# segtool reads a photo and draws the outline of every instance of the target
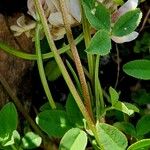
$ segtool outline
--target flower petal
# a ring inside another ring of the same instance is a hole
[[[112,14],[112,21],[114,22],[122,15],[131,10],[133,10],[137,7],[138,3],[138,0],[128,0],[127,2],[120,7],[117,11]]]
[[[24,32],[15,32],[14,35],[15,37],[19,36]]]
[[[22,28],[16,25],[12,25],[11,27],[10,25],[10,29],[13,31],[20,32],[22,32]]]
[[[31,30],[35,28],[36,26],[36,22],[35,21],[31,21],[23,27],[25,31]]]
[[[38,18],[36,16],[35,7],[34,0],[28,0],[27,2],[28,12],[29,16],[30,14],[34,19]],[[43,5],[45,2],[45,0],[40,0],[41,4]]]
[[[129,42],[137,38],[139,34],[140,33],[138,33],[134,31],[134,32],[131,33],[125,36],[120,37],[116,36],[111,36],[111,38],[114,42],[119,43]]]
[[[49,21],[51,25],[56,26],[62,26],[63,24],[63,20],[61,12],[54,12],[56,13],[51,13],[48,19],[48,21]]]
[[[138,4],[138,0],[128,0],[127,2],[118,9],[120,15],[122,15],[127,12],[136,8]]]
[[[50,12],[54,12],[59,11],[59,4],[58,0],[46,0],[46,3],[49,8]]]
[[[51,13],[48,19],[49,23],[54,26],[56,26],[54,27],[64,26],[63,20],[61,12],[54,12],[56,13]],[[75,24],[75,20],[70,14],[68,18],[69,19],[70,23],[69,21],[70,25]]]
[[[70,12],[73,17],[79,22],[81,22],[81,13],[80,4],[79,0],[70,0],[70,5],[69,9],[70,7]]]
[[[21,27],[25,26],[25,16],[23,15],[17,19],[17,24],[20,28]]]
[[[34,5],[34,1],[32,0],[28,0],[27,2],[28,12],[29,16],[30,14],[35,20],[36,18],[35,9]]]

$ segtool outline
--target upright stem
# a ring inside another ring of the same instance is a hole
[[[85,76],[81,62],[76,46],[72,33],[70,23],[68,18],[69,18],[68,10],[66,4],[65,0],[59,0],[60,4],[60,6],[63,18],[64,24],[66,31],[67,36],[69,44],[70,44],[70,48],[72,52],[73,58],[74,61],[76,66],[79,77],[81,84],[83,95],[85,106],[87,110],[94,121],[94,119],[92,111],[90,97],[87,84],[86,81]]]
[[[96,104],[96,108],[97,120],[98,120],[100,116],[103,112],[104,110],[104,106],[103,93],[100,82],[99,77],[99,68],[100,56],[98,55],[96,56],[95,71],[95,84],[94,82],[95,88],[95,94]]]
[[[114,88],[118,88],[117,87],[119,81],[120,71],[120,61],[119,52],[117,44],[116,45],[117,58],[117,75],[115,84]]]
[[[50,105],[52,109],[56,109],[56,106],[52,96],[51,92],[49,88],[45,74],[44,68],[43,65],[41,50],[40,43],[40,38],[39,40],[40,34],[39,36],[40,30],[40,25],[37,25],[36,30],[35,40],[35,44],[37,59],[37,63],[40,76],[42,84],[48,100]]]
[[[100,103],[99,99],[100,97],[98,88],[98,84],[99,76],[98,78],[99,70],[99,62],[100,56],[98,56],[96,57],[95,70],[95,83],[94,81],[95,89],[95,94],[96,108],[96,117],[98,121],[100,114]]]
[[[77,89],[78,89],[80,94],[82,94],[82,90],[80,82],[76,73],[71,65],[67,59],[66,62],[66,63],[69,69],[73,76],[76,83]]]
[[[33,0],[35,1],[35,5],[38,13],[40,17],[46,37],[52,52],[53,52],[54,56],[54,57],[65,80],[67,85],[68,85],[69,89],[75,100],[79,108],[83,115],[86,120],[89,127],[92,131],[95,137],[98,144],[101,145],[99,138],[99,136],[97,132],[97,130],[92,120],[83,103],[80,96],[79,95],[70,77],[62,60],[58,53],[57,49],[54,42],[52,38],[52,36],[49,30],[49,25],[48,27],[47,21],[45,16],[44,11],[40,2],[40,0]]]

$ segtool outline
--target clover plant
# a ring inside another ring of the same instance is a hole
[[[138,7],[138,0],[129,0],[125,3],[121,0],[117,1],[93,0],[72,0],[68,1],[62,0],[28,0],[28,12],[33,18],[32,22],[26,24],[24,16],[17,21],[17,25],[10,26],[11,30],[15,32],[15,37],[23,33],[31,37],[35,45],[35,54],[29,54],[15,50],[3,43],[0,43],[0,47],[7,52],[23,59],[32,60],[36,61],[42,83],[48,102],[41,107],[35,119],[36,123],[26,115],[24,115],[28,120],[35,133],[28,131],[24,136],[20,135],[17,131],[18,118],[17,111],[13,103],[6,104],[0,111],[0,143],[1,149],[33,149],[43,144],[44,149],[48,149],[48,144],[50,149],[54,149],[51,142],[56,140],[59,144],[59,150],[84,150],[89,147],[96,150],[148,150],[150,146],[150,138],[145,139],[146,135],[150,133],[150,115],[141,116],[137,123],[133,124],[129,123],[129,118],[136,113],[140,113],[139,106],[129,101],[125,102],[120,96],[120,91],[111,86],[106,91],[101,84],[102,78],[99,76],[101,68],[100,66],[101,58],[111,54],[111,50],[114,43],[119,44],[132,41],[137,38],[139,34],[136,30],[141,21],[142,13]],[[150,60],[144,59],[138,59],[126,63],[123,67],[123,71],[128,75],[141,80],[150,80]],[[53,82],[62,76],[63,77],[69,90],[65,105],[56,102],[49,87],[48,81]],[[115,111],[124,116],[124,121],[107,122],[107,114]],[[79,54],[81,50],[76,47],[81,41],[84,42],[84,56],[86,65],[84,66]],[[50,49],[48,53],[42,53],[42,46],[40,40],[45,36]],[[75,40],[71,28],[79,24],[83,31]],[[64,44],[58,49],[54,42],[63,38],[66,33],[68,45]],[[68,55],[66,58],[61,57],[64,53]],[[19,111],[20,105],[16,105]],[[46,66],[42,64],[45,60]],[[57,31],[54,31],[54,26]],[[19,102],[14,101],[15,104]]]

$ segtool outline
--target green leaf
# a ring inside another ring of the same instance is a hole
[[[9,103],[7,104],[1,109],[0,114],[0,143],[2,142],[4,145],[10,138],[11,140],[11,137],[13,133],[14,129],[15,131],[17,127],[17,121],[18,123],[17,119],[18,115],[17,117],[17,111],[13,103]]]
[[[116,92],[116,90],[111,87],[109,89],[110,98],[111,98],[112,105],[115,105],[119,98],[119,94]]]
[[[142,140],[141,140],[133,144],[129,147],[128,148],[127,150],[146,150],[143,148],[150,147],[150,139],[144,139]]]
[[[53,81],[57,79],[59,79],[57,78],[61,76],[61,72],[56,62],[57,61],[52,60],[48,62],[45,67],[45,73],[49,81]]]
[[[83,117],[83,116],[80,111],[72,95],[70,94],[69,94],[67,99],[66,106],[66,110],[68,117],[70,121],[71,122],[77,126],[79,127],[83,127],[84,126]]]
[[[135,128],[131,123],[127,122],[117,122],[112,125],[114,126],[123,132],[128,135],[130,135],[134,137],[136,137],[136,132]]]
[[[65,111],[59,110],[46,110],[38,114],[38,116],[36,118],[36,122],[44,132],[45,132],[50,136],[58,137],[62,137],[65,133],[66,132],[72,127],[72,124],[69,122],[68,117]]]
[[[146,60],[142,59],[144,60],[137,60],[131,61],[124,65],[123,67],[123,71],[127,74],[133,77],[140,79],[146,80],[150,80],[150,60]]]
[[[124,36],[129,34],[134,31],[139,24],[141,20],[142,16],[142,14],[140,10],[138,9],[130,11],[129,11],[120,17],[114,25],[114,27],[112,29],[112,35],[119,36]]]
[[[78,128],[73,128],[71,129],[65,134],[61,140],[59,150],[85,150],[87,143],[87,137],[86,133]]]
[[[135,112],[139,113],[139,109],[134,105],[130,103],[124,102],[125,106],[129,109],[134,111]]]
[[[93,37],[89,46],[87,50],[86,49],[87,53],[92,54],[102,55],[106,55],[110,52],[111,46],[111,40],[108,32],[104,30],[99,30]]]
[[[26,133],[24,137],[22,139],[22,147],[25,149],[31,149],[36,148],[40,146],[42,142],[42,138],[38,135],[32,132],[27,132],[29,133]]]
[[[8,140],[4,145],[3,143],[3,147],[10,146],[8,145],[13,145],[14,143],[17,144],[21,144],[19,143],[20,141],[20,136],[18,132],[19,131],[14,130],[12,135],[10,139],[11,140]]]
[[[107,8],[100,3],[98,3],[94,0],[82,0],[83,2],[83,6],[85,13],[86,16],[88,20],[92,27],[93,27],[98,30],[100,29],[104,29],[105,30],[110,31],[110,13]]]
[[[102,146],[104,150],[125,150],[128,144],[126,137],[123,133],[116,128],[110,125],[103,123],[101,123],[97,125],[97,129],[99,134],[101,145]]]
[[[128,109],[126,105],[122,102],[118,101],[115,105],[112,106],[113,109],[118,110],[129,115],[131,115],[135,112],[131,109]]]
[[[149,115],[144,115],[137,123],[136,128],[138,137],[139,136],[141,136],[150,132],[150,115],[148,114]]]

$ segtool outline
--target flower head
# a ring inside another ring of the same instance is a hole
[[[54,41],[55,40],[58,40],[64,37],[65,33],[64,22],[63,24],[63,19],[59,5],[59,1],[57,0],[40,0],[41,3],[44,10],[45,16],[46,16],[50,31],[53,36]],[[79,0],[65,0],[69,14],[69,19],[71,27],[72,26],[74,26],[80,23],[81,21],[81,17],[80,4]],[[25,16],[21,16],[21,17],[17,19],[17,25],[14,25],[10,27],[13,32],[14,30],[14,35],[17,36],[22,35],[20,34],[25,33],[28,37],[31,36],[32,36],[30,31],[35,28],[36,24],[36,22],[35,21],[31,21],[27,23],[25,21]],[[32,16],[34,20],[37,20],[37,16],[34,1],[32,0],[28,0],[27,3],[28,10],[28,14]]]
[[[66,32],[65,31],[63,19],[60,8],[58,0],[40,0],[41,3],[44,10],[45,15],[47,19],[47,22],[49,26],[50,31],[53,36],[53,39],[56,40],[63,38]],[[107,0],[98,0],[96,1],[102,3],[112,12],[113,12],[111,19],[112,25],[124,14],[129,11],[132,10],[136,9],[136,8],[138,4],[138,0],[129,0],[125,3],[117,10],[118,4],[114,1],[116,0],[111,1]],[[75,26],[81,23],[81,18],[80,1],[78,0],[65,0],[68,11],[69,15],[70,26]],[[32,36],[30,31],[34,29],[36,24],[35,21],[31,21],[27,23],[25,23],[25,17],[23,16],[17,19],[17,25],[15,25],[11,26],[11,29],[15,32],[15,36],[18,36],[24,32],[28,36]],[[134,32],[124,36],[116,36],[112,35],[111,38],[111,39],[117,43],[122,43],[131,41],[135,39],[138,35],[138,33],[134,31]],[[35,5],[33,0],[28,0],[27,2],[28,10],[28,14],[32,16],[35,19],[33,20],[37,20]]]
[[[12,25],[10,28],[13,32],[14,30],[14,36],[18,36],[22,34],[23,33],[25,33],[27,37],[31,37],[31,33],[32,29],[34,29],[36,25],[36,22],[32,20],[31,20],[28,22],[26,22],[25,17],[23,14],[22,16],[18,18],[16,23],[18,23],[16,25]]]

